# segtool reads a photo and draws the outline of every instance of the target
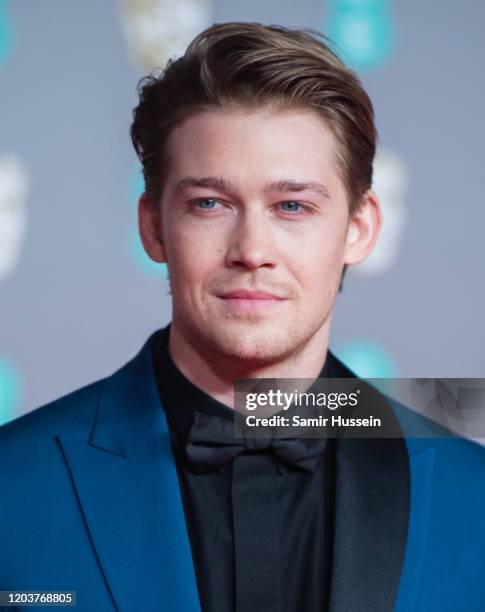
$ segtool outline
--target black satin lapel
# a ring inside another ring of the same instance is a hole
[[[407,536],[410,499],[410,482],[408,453],[404,439],[357,439],[343,438],[337,440],[335,521],[333,561],[329,610],[333,612],[389,612],[393,610],[399,586]]]
[[[403,437],[385,438],[342,438],[336,439],[336,464],[334,542],[329,612],[389,612],[393,610],[399,588],[407,539],[410,508],[410,470],[408,450]],[[357,378],[357,376],[329,351],[328,356],[328,375],[332,378]],[[391,412],[394,435],[402,435],[398,419],[382,396],[375,395],[374,414]]]

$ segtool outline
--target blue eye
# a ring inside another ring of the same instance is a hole
[[[290,205],[290,207],[285,209],[285,208],[282,209],[286,212],[298,212],[299,209],[300,208],[302,208],[302,204],[298,202],[294,201],[286,201],[288,202],[284,202],[280,205],[283,207],[287,205]],[[295,208],[295,207],[299,207],[299,208]]]
[[[195,201],[195,205],[202,209],[209,210],[213,209],[217,200],[210,198],[206,198],[208,199],[200,199]],[[209,203],[209,205],[205,204]]]

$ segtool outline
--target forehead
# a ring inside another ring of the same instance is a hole
[[[250,179],[253,183],[259,179],[277,179],[283,176],[295,180],[324,180],[337,188],[338,177],[336,159],[338,143],[331,129],[317,113],[309,110],[292,110],[276,111],[269,109],[226,109],[201,112],[185,120],[173,130],[168,141],[169,173],[167,179],[169,185],[180,179],[182,175],[224,175],[236,182]]]

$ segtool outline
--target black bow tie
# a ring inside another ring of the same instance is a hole
[[[189,465],[196,473],[204,473],[216,471],[235,457],[245,451],[271,448],[275,455],[287,464],[311,471],[315,471],[326,442],[326,438],[304,438],[300,437],[286,438],[247,438],[242,440],[234,437],[234,423],[230,421],[203,413],[195,412],[194,420],[188,435],[185,451]]]

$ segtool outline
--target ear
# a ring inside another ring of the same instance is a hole
[[[161,221],[159,212],[155,209],[146,193],[143,193],[139,199],[138,206],[138,219],[140,236],[144,248],[149,257],[154,261],[160,263],[166,262],[165,250],[162,238],[162,232]]]
[[[370,254],[376,244],[382,223],[382,216],[381,207],[378,198],[372,190],[368,190],[362,197],[359,207],[349,219],[343,264],[354,265],[360,263]]]

